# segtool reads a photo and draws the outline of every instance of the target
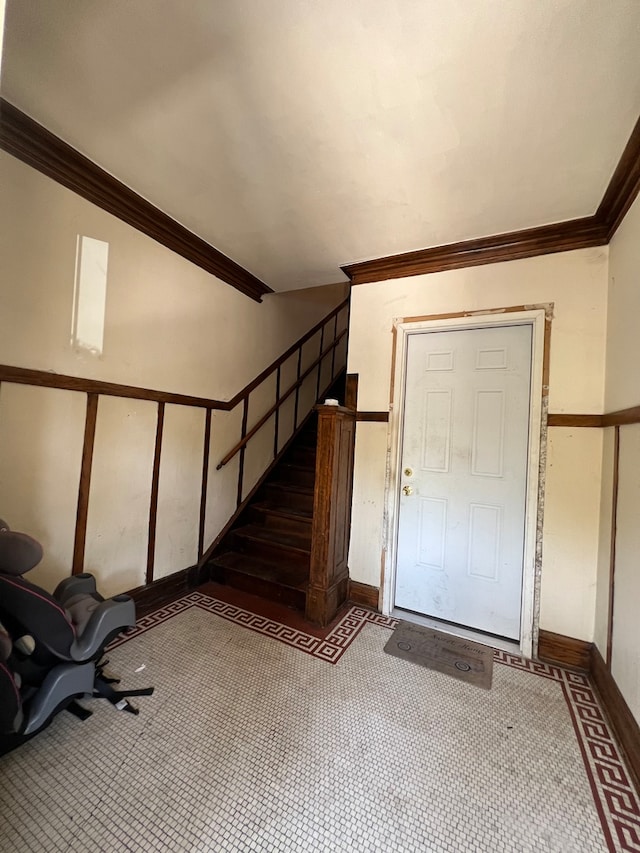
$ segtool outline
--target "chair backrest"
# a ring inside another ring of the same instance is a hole
[[[48,592],[20,577],[12,577],[0,573],[0,620],[6,627],[11,635],[15,638],[29,633],[36,641],[36,648],[41,645],[58,657],[64,659],[70,659],[70,649],[76,637],[75,629],[64,610]]]
[[[7,734],[17,731],[22,720],[21,708],[22,704],[20,693],[10,665],[9,660],[12,650],[12,641],[4,626],[0,624],[0,734]]]
[[[0,621],[14,638],[30,633],[36,643],[62,659],[69,658],[69,650],[76,636],[74,627],[66,612],[48,592],[20,577],[39,563],[44,552],[39,542],[26,534],[12,531],[6,522],[0,519]]]

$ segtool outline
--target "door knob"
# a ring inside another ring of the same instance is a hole
[[[410,496],[413,492],[413,490],[411,486],[407,485],[403,486],[402,491],[405,496]]]

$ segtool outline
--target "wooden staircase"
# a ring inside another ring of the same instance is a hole
[[[211,580],[281,603],[300,611],[306,610],[312,564],[314,500],[318,501],[316,494],[316,459],[318,435],[318,413],[313,411],[283,455],[207,562],[207,574]],[[334,385],[331,394],[343,396],[344,390]]]

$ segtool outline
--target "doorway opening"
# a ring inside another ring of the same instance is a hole
[[[547,328],[551,314],[550,305],[528,309],[502,309],[481,314],[401,319],[396,321],[392,403],[390,421],[390,459],[387,482],[387,549],[383,588],[383,612],[512,651],[531,657],[537,636],[537,591],[541,512],[539,471],[543,423]]]

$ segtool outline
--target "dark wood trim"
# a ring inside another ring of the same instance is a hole
[[[389,423],[389,412],[361,411],[356,413],[356,422],[370,422]]]
[[[165,407],[164,403],[158,403],[157,420],[151,491],[150,497],[148,547],[147,555],[146,578],[147,585],[153,581],[157,519],[157,509],[159,489],[159,478]]]
[[[620,439],[620,426],[615,426],[614,431],[614,449],[612,491],[611,523],[610,542],[609,588],[607,627],[606,664],[609,669],[611,666],[613,639],[615,580],[616,556],[617,522],[619,479]]]
[[[324,333],[325,327],[323,324],[321,331],[320,345],[319,349],[318,364],[318,368],[316,380],[316,400],[320,399],[319,398],[322,367],[323,353],[324,341]],[[332,348],[332,352],[335,353],[335,348],[336,347]],[[334,341],[336,337],[334,333]]]
[[[538,641],[538,658],[546,662],[553,663],[587,672],[590,671],[592,643],[576,639],[544,630],[540,630]]]
[[[305,380],[315,368],[318,365],[320,365],[324,357],[332,350],[334,351],[341,338],[347,333],[345,329],[305,371],[287,391],[279,398],[244,436],[223,458],[216,467],[216,470],[220,470],[225,465],[234,457],[236,453],[244,448],[253,437],[288,398],[295,391],[296,393],[296,409],[295,413],[297,421],[297,408],[299,396],[299,391]],[[298,351],[301,355],[302,350]]]
[[[343,266],[342,270],[354,285],[507,261],[547,254],[603,245],[608,242],[608,228],[591,216],[579,219],[443,245]]]
[[[0,365],[0,380],[14,383],[89,393],[155,402],[229,411],[233,406],[229,402],[162,391],[89,379],[39,370],[35,370],[5,365]]]
[[[203,555],[204,543],[207,493],[211,435],[211,428],[212,416],[210,408],[206,413],[203,452],[202,468],[201,491],[199,522],[198,545],[198,560]]]
[[[355,604],[367,607],[375,610],[379,610],[379,588],[374,586],[356,582],[350,579],[348,589],[348,600]]]
[[[333,334],[334,341],[338,341],[338,335],[337,331],[338,325],[338,313],[336,313],[334,320],[334,336]],[[331,375],[333,378],[335,371],[335,346],[332,352]],[[348,322],[347,325],[348,328]]]
[[[348,588],[348,555],[350,536],[355,437],[355,412],[343,406],[317,405],[318,421],[309,577],[306,595],[305,616],[312,623],[324,626],[331,621],[342,604],[346,601]]]
[[[549,413],[547,421],[547,426],[552,427],[604,428],[631,425],[640,423],[640,405],[605,414],[579,414]],[[361,419],[359,414],[358,419]]]
[[[353,410],[357,410],[358,385],[359,377],[357,373],[346,374],[345,391],[345,399],[344,403],[345,407]]]
[[[640,422],[640,406],[636,406],[608,413],[602,416],[602,426],[604,427],[634,425]]]
[[[591,667],[591,676],[614,733],[625,755],[632,779],[638,791],[640,791],[640,728],[597,647],[594,645],[592,650]]]
[[[195,568],[190,567],[131,590],[126,593],[133,598],[136,605],[136,614],[138,618],[180,597],[189,591],[189,579]]]
[[[548,427],[576,427],[581,428],[598,427],[602,427],[603,416],[595,414],[549,414],[547,420]]]
[[[80,473],[72,567],[72,575],[81,574],[84,570],[84,561],[86,538],[86,533],[92,464],[98,405],[98,396],[94,393],[88,393],[87,400],[85,426]]]
[[[0,148],[141,232],[258,302],[264,294],[273,292],[271,288],[247,270],[150,203],[89,159],[4,99],[0,99]]]
[[[240,455],[239,460],[238,477],[237,498],[237,506],[240,506],[242,502],[242,497],[246,444],[241,442],[241,446],[239,448]],[[241,432],[242,440],[243,442],[247,434],[248,410],[249,398],[248,396],[244,398]]]
[[[280,401],[281,387],[281,367],[279,364],[276,371],[276,404],[274,422],[274,449],[273,453],[274,457],[277,456],[278,451],[279,435]]]
[[[606,224],[608,231],[608,239],[611,239],[632,204],[640,191],[640,117],[636,123],[595,215],[598,220]]]
[[[295,392],[294,415],[294,429],[297,428],[300,386],[302,381],[301,376],[302,347],[300,347],[298,351],[297,368],[296,375]]]

